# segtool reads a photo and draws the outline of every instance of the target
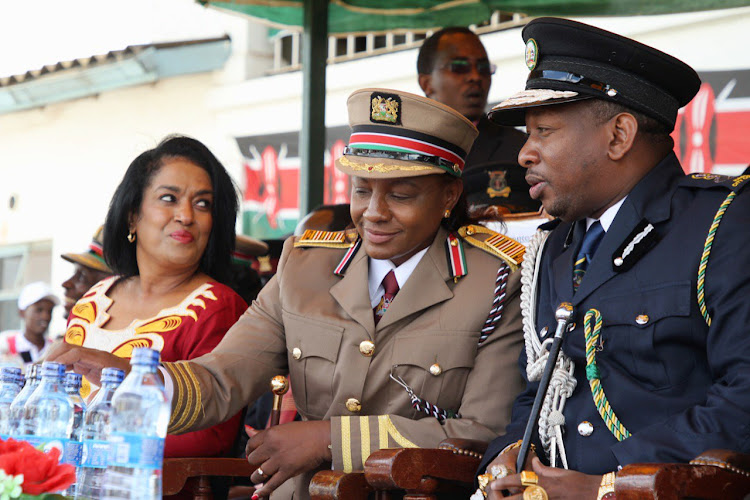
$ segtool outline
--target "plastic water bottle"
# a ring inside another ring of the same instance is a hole
[[[25,440],[29,442],[34,446],[47,451],[54,447],[59,449],[62,456],[68,440],[74,414],[73,405],[65,391],[63,385],[65,366],[61,364],[52,362],[44,362],[42,366],[42,378],[41,382],[31,395],[24,406],[23,430]]]
[[[5,366],[0,371],[0,438],[5,439],[9,436],[12,431],[12,422],[10,408],[14,400],[20,391],[18,384],[18,377],[21,376],[21,368]]]
[[[164,442],[169,421],[171,403],[167,397],[163,384],[157,370],[159,359],[159,352],[147,348],[135,348],[132,355],[130,372],[113,396],[112,403],[113,411],[111,423],[109,460],[104,482],[104,498],[115,500],[156,500],[162,497],[162,466]]]
[[[23,429],[24,405],[28,399],[41,382],[41,366],[37,364],[31,364],[26,366],[26,382],[24,387],[16,397],[10,407],[10,411],[11,429],[9,433],[11,437],[23,439]]]
[[[99,391],[88,406],[85,417],[82,431],[83,447],[81,466],[77,484],[77,499],[97,500],[103,496],[103,481],[109,453],[109,438],[112,409],[112,398],[115,391],[124,379],[124,371],[114,368],[104,368],[102,372],[101,379],[102,385]]]
[[[82,382],[82,375],[75,373],[67,373],[65,376],[65,392],[68,396],[73,408],[73,417],[72,424],[69,431],[69,441],[67,441],[62,459],[63,462],[76,466],[76,477],[78,478],[80,474],[80,467],[82,450],[81,435],[84,418],[86,411],[86,405],[80,394],[80,390]],[[73,483],[63,494],[69,496],[75,496],[76,488],[77,483]]]

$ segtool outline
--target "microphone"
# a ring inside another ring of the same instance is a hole
[[[541,406],[546,394],[561,346],[562,338],[563,334],[567,329],[573,317],[574,311],[572,304],[567,302],[562,302],[557,308],[555,314],[557,325],[554,337],[534,401],[530,415],[525,430],[516,465],[516,472],[519,473],[523,470],[531,443],[533,432],[537,425],[541,410]]]

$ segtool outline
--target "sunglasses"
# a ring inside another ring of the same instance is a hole
[[[496,65],[492,64],[488,61],[477,61],[473,63],[467,60],[459,59],[455,59],[446,64],[443,68],[448,69],[451,73],[458,74],[467,74],[471,72],[472,64],[476,67],[477,72],[481,75],[485,76],[489,76],[494,74],[496,70]]]

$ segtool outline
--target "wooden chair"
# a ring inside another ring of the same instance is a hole
[[[210,476],[233,477],[249,477],[254,470],[245,458],[172,458],[163,460],[162,489],[164,497],[180,494],[180,498],[190,498],[200,500],[210,500],[214,498],[209,479]]]
[[[703,453],[688,464],[630,464],[618,472],[615,484],[615,493],[617,500],[639,500],[648,499],[669,500],[692,499],[725,500],[750,498],[750,456],[726,450],[710,450]]]
[[[314,476],[309,491],[313,500],[348,500],[370,498],[377,500],[387,500],[393,498],[402,498],[412,500],[431,500],[441,498],[467,498],[473,492],[473,483],[482,453],[486,450],[487,443],[468,440],[448,439],[441,443],[439,449],[428,449],[412,448],[379,450],[370,455],[366,461],[364,472],[348,473],[337,471],[321,471]]]
[[[338,471],[324,471],[315,475],[309,492],[314,500],[351,500],[367,498],[378,500],[401,498],[412,500],[431,500],[439,498],[467,498],[474,490],[473,484],[480,457],[487,444],[464,440],[446,440],[436,449],[388,449],[376,451],[367,460],[363,472],[346,474]],[[750,456],[724,450],[709,450],[687,464],[630,464],[618,472],[614,490],[618,500],[643,500],[647,499],[670,500],[692,499],[725,500],[750,498]]]

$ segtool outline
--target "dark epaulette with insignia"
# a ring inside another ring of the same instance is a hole
[[[485,251],[503,260],[515,271],[523,261],[523,257],[526,249],[524,245],[509,237],[496,232],[481,225],[470,225],[459,228],[458,233],[464,240],[472,245]]]
[[[324,248],[341,249],[350,248],[356,243],[358,236],[355,229],[349,229],[341,231],[306,230],[294,243],[294,248],[319,247]]]
[[[723,187],[733,192],[738,193],[750,184],[750,175],[743,175],[735,177],[708,173],[694,173],[687,176],[680,181],[680,186],[707,188],[718,187]]]

